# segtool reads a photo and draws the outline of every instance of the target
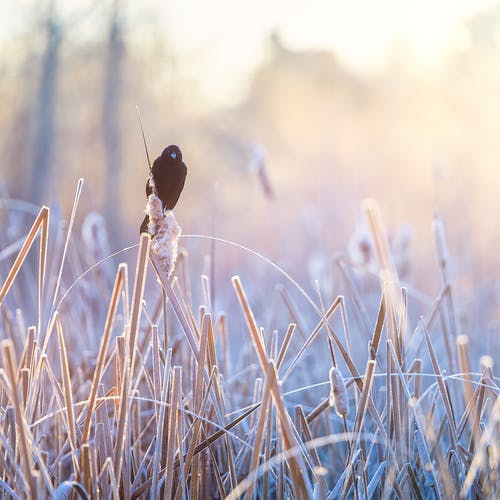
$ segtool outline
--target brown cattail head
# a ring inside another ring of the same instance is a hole
[[[149,217],[148,233],[152,236],[151,248],[156,254],[163,270],[169,278],[174,268],[178,250],[178,239],[181,233],[181,228],[176,221],[175,216],[172,210],[164,210],[160,198],[154,194],[150,194],[146,207],[146,212]]]
[[[348,399],[346,387],[342,375],[338,369],[334,367],[332,367],[329,372],[330,388],[329,405],[334,406],[337,414],[341,417],[345,418],[348,414]]]

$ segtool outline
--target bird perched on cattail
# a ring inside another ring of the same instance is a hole
[[[146,194],[148,198],[152,194],[156,194],[161,201],[164,210],[172,210],[176,204],[183,189],[187,173],[187,168],[185,164],[182,160],[182,154],[178,146],[171,145],[164,149],[162,153],[153,163],[146,185]],[[140,233],[148,232],[148,227],[150,220],[147,213],[140,227]]]

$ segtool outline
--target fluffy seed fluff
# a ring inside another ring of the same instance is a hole
[[[152,236],[151,248],[155,253],[164,272],[170,277],[175,265],[178,249],[178,239],[181,233],[181,228],[177,222],[174,214],[172,210],[164,210],[160,198],[152,193],[148,198],[146,209],[149,218],[148,233]]]
[[[337,368],[332,367],[329,372],[330,386],[329,406],[335,406],[336,413],[341,417],[346,417],[348,413],[348,400],[346,388],[342,375]]]

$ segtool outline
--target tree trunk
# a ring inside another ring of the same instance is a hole
[[[120,204],[120,175],[122,168],[122,162],[120,128],[119,111],[122,86],[122,67],[124,52],[124,44],[122,34],[122,27],[119,19],[118,2],[115,1],[110,21],[110,25],[106,71],[104,89],[103,114],[103,132],[105,145],[107,169],[105,200],[105,212],[109,230],[112,249],[120,244],[121,209]]]
[[[46,193],[52,171],[53,152],[54,144],[55,112],[56,89],[59,63],[59,52],[61,40],[61,30],[55,19],[51,9],[46,23],[47,43],[42,64],[36,108],[36,129],[34,145],[34,158],[33,173],[30,188],[30,200],[36,203],[40,203]]]

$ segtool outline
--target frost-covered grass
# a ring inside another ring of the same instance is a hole
[[[408,313],[417,299],[399,281],[377,207],[373,202],[363,205],[372,245],[370,249],[380,274],[380,289],[375,293],[363,290],[363,268],[354,270],[347,256],[337,257],[346,295],[308,295],[289,274],[267,262],[269,282],[279,275],[281,286],[267,297],[268,286],[234,269],[234,278],[216,282],[218,292],[232,305],[224,314],[213,302],[213,276],[192,277],[190,259],[200,258],[181,249],[175,271],[168,279],[146,234],[138,243],[109,259],[101,228],[85,231],[82,239],[72,227],[81,189],[80,183],[71,219],[65,227],[50,220],[50,210],[43,206],[33,224],[12,237],[12,214],[24,207],[3,202],[6,225],[2,227],[0,255],[0,489],[3,498],[70,497],[71,493],[94,498],[392,498],[496,498],[500,489],[500,392],[491,356],[473,357],[467,336],[458,333],[456,308],[441,220],[434,223],[442,286],[422,318]],[[136,259],[132,277],[126,260]]]

